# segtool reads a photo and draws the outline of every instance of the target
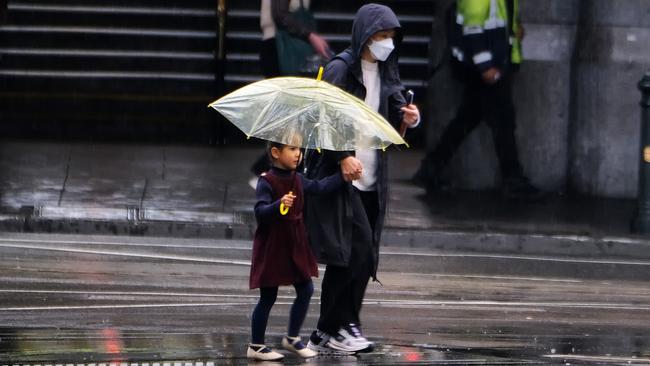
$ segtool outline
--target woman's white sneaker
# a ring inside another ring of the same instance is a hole
[[[265,361],[275,361],[283,359],[284,355],[274,351],[262,344],[249,344],[247,351],[247,358],[256,360]]]
[[[357,343],[365,345],[365,348],[358,352],[371,352],[374,348],[374,343],[365,338],[363,335],[360,325],[351,322],[348,326],[342,327],[356,339]]]
[[[306,347],[301,341],[300,337],[294,337],[284,336],[282,340],[282,346],[286,349],[292,352],[305,359],[314,357],[318,355],[318,352]]]
[[[357,352],[362,350],[368,347],[368,344],[364,343],[358,342],[356,338],[345,329],[341,328],[336,334],[333,334],[329,340],[329,347],[340,351],[349,352]]]

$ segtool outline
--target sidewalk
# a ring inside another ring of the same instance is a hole
[[[261,147],[245,146],[227,147],[68,143],[17,142],[2,142],[0,150],[0,230],[17,231],[96,234],[119,234],[190,237],[251,239],[255,228],[253,212],[254,190],[248,185],[250,164],[262,151]],[[630,235],[628,227],[635,205],[633,200],[600,199],[551,196],[538,203],[509,202],[494,192],[455,192],[426,197],[423,189],[411,185],[407,180],[418,166],[422,151],[394,150],[390,152],[391,190],[389,208],[383,242],[387,245],[429,247],[433,249],[586,256],[604,255],[650,259],[650,240]]]

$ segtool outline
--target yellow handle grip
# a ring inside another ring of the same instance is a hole
[[[280,214],[283,215],[287,215],[287,214],[289,211],[289,207],[285,207],[285,206],[282,202],[280,205]],[[293,195],[292,191],[291,191],[287,194]]]

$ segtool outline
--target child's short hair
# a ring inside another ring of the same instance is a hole
[[[280,150],[286,145],[282,143],[272,141],[268,141],[267,144],[267,152],[269,160],[272,162],[274,159],[271,153],[272,148],[274,148],[274,147]]]

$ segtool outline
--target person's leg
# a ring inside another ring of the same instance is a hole
[[[314,290],[312,280],[307,280],[309,281],[293,285],[296,291],[296,297],[290,311],[290,315],[288,329],[288,335],[291,337],[298,337],[309,307],[310,301]]]
[[[291,308],[288,329],[288,335],[283,337],[282,344],[284,348],[304,358],[310,358],[319,354],[317,352],[306,347],[299,336],[301,327],[303,323],[307,313],[311,297],[313,293],[313,284],[311,280],[307,280],[309,281],[293,284],[296,291],[296,298]]]
[[[354,280],[352,281],[350,297],[352,311],[347,323],[360,324],[360,312],[368,283],[372,275],[371,271],[373,266],[372,260],[372,239],[376,226],[376,222],[379,212],[379,200],[377,191],[360,191],[360,198],[371,230],[370,235],[371,240],[366,242],[367,245],[360,245],[356,246],[356,257],[358,257],[353,275]],[[358,241],[358,243],[364,243],[364,241]]]
[[[501,173],[504,178],[520,177],[524,174],[520,163],[515,134],[516,127],[515,120],[515,111],[512,96],[511,77],[507,73],[500,81],[493,85],[485,86],[482,93],[484,97],[482,99],[486,122],[492,130],[496,154],[500,164]]]
[[[536,200],[543,197],[543,192],[536,187],[532,185],[524,173],[519,157],[515,133],[516,127],[515,110],[512,98],[512,82],[511,75],[507,74],[496,85],[486,86],[483,99],[486,112],[486,121],[492,131],[495,149],[500,165],[502,180],[502,192],[505,197],[513,199]]]
[[[425,156],[417,173],[415,174],[414,179],[428,185],[436,186],[439,181],[439,174],[452,158],[458,148],[469,133],[472,132],[482,119],[480,95],[481,81],[476,77],[467,75],[462,78],[464,84],[462,98],[455,117],[445,128],[436,147]]]
[[[280,76],[280,70],[278,60],[277,48],[275,38],[271,38],[262,41],[260,52],[260,67],[264,78],[270,78]]]
[[[341,304],[343,300],[349,297],[351,280],[348,267],[344,267],[327,265],[322,281],[320,315],[317,325],[317,329],[328,334],[333,334],[337,332],[341,325],[345,322],[344,318],[347,316],[342,313],[348,308],[342,308]]]
[[[263,345],[264,343],[266,329],[270,312],[276,300],[277,296],[278,287],[266,287],[264,288],[260,288],[260,298],[252,314],[252,340],[251,344]]]
[[[317,327],[320,331],[330,334],[334,334],[344,325],[348,324],[351,318],[355,317],[355,307],[351,301],[353,294],[353,282],[356,278],[360,260],[358,247],[364,248],[371,245],[372,239],[369,222],[358,190],[353,188],[350,198],[350,203],[352,210],[352,221],[351,250],[350,259],[347,267],[327,265],[322,283],[320,315]]]

